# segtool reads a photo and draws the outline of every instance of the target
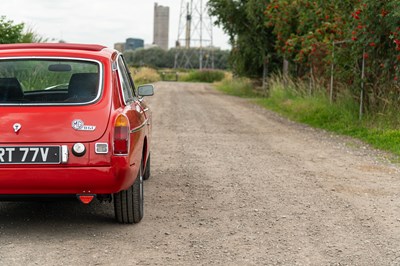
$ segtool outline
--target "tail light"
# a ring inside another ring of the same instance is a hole
[[[129,134],[130,127],[129,122],[127,117],[122,114],[117,117],[114,128],[114,154],[120,155],[124,155],[128,154],[129,146],[129,138],[130,132]]]

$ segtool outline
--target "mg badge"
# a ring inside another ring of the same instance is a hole
[[[73,129],[78,130],[82,129],[84,125],[83,121],[78,119],[77,119],[73,121],[72,124]]]
[[[85,125],[83,121],[79,119],[77,119],[72,121],[72,128],[78,131],[93,131],[97,128],[95,127],[97,126]]]
[[[16,122],[13,126],[14,132],[17,133],[18,133],[21,128],[22,128],[21,124],[17,123]]]

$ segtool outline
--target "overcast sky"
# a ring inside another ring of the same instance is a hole
[[[1,2],[0,15],[17,23],[23,22],[35,32],[44,37],[49,39],[53,39],[57,41],[61,39],[73,43],[96,43],[111,47],[117,42],[123,42],[130,37],[143,39],[147,45],[153,43],[153,23],[154,3],[156,2],[161,5],[170,7],[169,42],[170,47],[174,46],[178,35],[179,21],[181,6],[181,0],[116,0],[112,1],[108,0],[10,0]],[[225,49],[229,49],[228,38],[222,30],[214,27],[213,33],[214,45]]]

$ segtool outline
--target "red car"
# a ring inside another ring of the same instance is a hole
[[[93,198],[114,203],[115,217],[120,223],[137,223],[143,218],[143,180],[150,177],[151,113],[142,97],[153,95],[154,89],[152,85],[135,86],[123,57],[119,52],[99,45],[61,44],[9,44],[0,46],[0,199],[5,200],[51,197],[77,197],[82,203],[90,203]]]

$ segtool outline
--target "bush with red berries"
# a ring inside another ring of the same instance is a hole
[[[400,76],[400,1],[396,0],[377,1],[373,0],[343,0],[322,1],[300,0],[296,1],[288,0],[271,0],[265,9],[265,19],[267,27],[272,27],[277,39],[275,45],[276,53],[294,63],[297,70],[302,66],[306,69],[313,65],[326,79],[330,77],[331,63],[335,63],[335,79],[343,83],[353,86],[353,93],[359,93],[359,85],[362,81],[367,91],[367,106],[378,104],[379,99],[396,98],[400,98],[400,90],[398,80]],[[365,75],[363,81],[361,79],[362,61],[364,66]],[[335,49],[335,57],[333,58],[333,49]]]

